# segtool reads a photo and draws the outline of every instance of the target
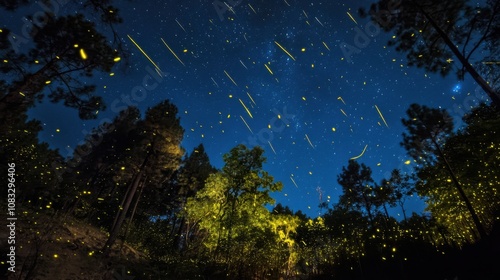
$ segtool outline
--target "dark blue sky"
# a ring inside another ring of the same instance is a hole
[[[124,21],[117,29],[131,54],[130,67],[122,67],[123,61],[118,63],[113,76],[96,75],[97,93],[105,98],[108,110],[98,113],[97,120],[80,121],[76,112],[61,105],[43,104],[30,111],[30,116],[41,120],[45,126],[39,137],[67,156],[86,133],[103,121],[112,119],[127,102],[135,104],[143,111],[165,99],[171,99],[178,107],[182,125],[185,129],[183,147],[189,152],[200,143],[204,144],[212,162],[218,168],[222,167],[222,155],[238,144],[261,145],[267,158],[266,170],[284,185],[283,192],[273,195],[277,201],[315,217],[321,200],[335,202],[342,190],[335,179],[349,159],[364,153],[358,160],[373,168],[373,178],[379,183],[394,167],[410,171],[413,164],[399,144],[403,130],[401,120],[411,102],[450,109],[453,117],[460,118],[453,106],[463,107],[468,94],[475,95],[476,85],[468,79],[459,82],[453,74],[446,78],[415,68],[409,68],[403,55],[385,45],[391,35],[370,28],[371,35],[363,35],[369,19],[362,19],[356,14],[359,7],[369,7],[370,1],[306,1],[290,0],[254,1],[246,0],[227,2],[233,8],[224,10],[221,2],[201,1],[128,1],[118,5]],[[139,51],[129,38],[134,40],[161,70],[162,78],[156,74],[155,66]],[[409,211],[423,211],[423,204],[415,199],[408,204]],[[9,29],[21,28],[23,20],[12,14]],[[346,55],[346,44],[357,47],[358,52]],[[73,7],[61,7],[61,13],[70,12]],[[394,209],[393,214],[397,215],[400,210]],[[451,61],[450,67],[458,67]]]

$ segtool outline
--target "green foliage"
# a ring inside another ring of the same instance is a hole
[[[498,178],[500,174],[497,169],[491,167],[500,165],[500,150],[498,146],[500,139],[495,128],[500,126],[500,114],[491,106],[487,106],[483,104],[476,108],[469,114],[464,117],[467,126],[447,139],[443,146],[443,151],[461,184],[466,195],[476,211],[481,222],[489,230],[495,220],[495,213],[500,207],[500,195],[498,187]],[[471,228],[471,218],[464,203],[456,203],[455,198],[460,195],[453,185],[445,169],[441,165],[427,166],[419,171],[418,175],[421,181],[417,188],[419,195],[427,197],[428,209],[439,224],[444,226],[449,234],[449,239],[458,244],[465,242],[473,242],[476,238],[476,233]]]
[[[186,207],[187,216],[190,223],[196,223],[206,233],[203,237],[203,244],[206,249],[206,253],[211,262],[226,264],[225,269],[227,274],[245,278],[253,271],[265,271],[268,266],[276,274],[286,263],[286,269],[291,270],[296,262],[295,241],[291,238],[300,220],[287,214],[276,214],[272,216],[265,206],[274,202],[270,196],[270,192],[279,191],[282,187],[281,183],[274,183],[272,177],[262,170],[262,165],[265,160],[262,149],[257,147],[250,150],[240,144],[224,156],[225,165],[220,172],[211,175],[207,180],[204,188],[197,192],[195,198],[189,198]],[[275,256],[284,261],[276,262]]]

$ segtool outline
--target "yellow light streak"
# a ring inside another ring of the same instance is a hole
[[[275,155],[276,155],[276,152],[270,141],[268,141],[268,143]]]
[[[147,54],[133,39],[130,35],[127,35],[127,36],[132,42],[143,54],[154,66],[155,68],[161,72],[162,72],[160,68],[158,66]]]
[[[187,33],[187,31],[185,29],[177,19],[175,19],[175,20],[179,26],[180,26],[183,31]]]
[[[243,67],[247,69],[248,69],[246,65],[244,64],[242,60],[239,60]]]
[[[365,146],[361,154],[357,156],[350,158],[350,160],[354,160],[359,158],[364,155],[364,154],[366,150],[368,145],[365,145]]]
[[[375,107],[384,123],[386,126],[387,127],[389,127],[385,119],[382,114],[377,105],[375,105]]]
[[[246,126],[253,135],[253,132],[248,124],[242,116],[240,114],[240,117]]]
[[[347,117],[348,117],[346,113],[345,113],[343,109],[340,109],[341,112]]]
[[[257,14],[257,13],[254,8],[253,8],[251,4],[248,4],[248,5],[255,14]]]
[[[218,83],[212,78],[214,77],[211,77],[212,80],[217,87],[219,87]]]
[[[267,70],[268,70],[271,75],[274,75],[272,71],[267,64],[264,64]]]
[[[313,149],[315,149],[315,148],[312,143],[307,134],[305,134],[305,136],[308,142]]]
[[[252,102],[252,104],[253,102],[255,106],[256,104],[256,103],[250,94],[250,93],[247,92],[248,97],[249,97]]]
[[[348,15],[355,24],[358,25],[358,24],[352,15],[348,12],[347,13]]]
[[[182,61],[177,55],[169,46],[164,40],[163,38],[160,38],[161,40],[168,49],[180,63],[184,66],[186,65],[182,62]]]
[[[316,17],[315,16],[316,21],[323,27],[324,27],[323,23]]]
[[[237,84],[233,79],[228,73],[225,69],[224,72],[226,75],[233,83],[234,84],[237,86],[239,86]]]
[[[295,58],[283,47],[276,41],[274,41],[276,45],[282,49],[290,58],[295,61]]]
[[[346,104],[341,96],[340,95],[337,99],[341,101],[345,106]]]
[[[251,118],[253,118],[253,117],[250,111],[247,107],[240,98],[239,100],[240,102]]]
[[[326,43],[324,42],[322,42],[323,44],[326,48],[326,49],[330,51],[330,49]]]

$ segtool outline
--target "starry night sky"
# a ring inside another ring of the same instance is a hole
[[[137,105],[142,111],[167,98],[177,105],[185,133],[182,145],[189,152],[200,143],[204,144],[212,163],[219,168],[223,166],[222,155],[239,143],[264,147],[267,160],[264,169],[284,184],[283,192],[272,195],[279,202],[314,217],[319,213],[318,204],[322,201],[336,202],[341,191],[336,178],[350,158],[364,154],[357,160],[372,167],[374,180],[378,182],[397,167],[410,172],[413,163],[399,144],[403,130],[401,121],[409,104],[416,103],[449,109],[453,117],[460,118],[453,108],[462,108],[468,94],[474,95],[476,86],[469,78],[459,82],[454,74],[446,78],[407,66],[405,57],[385,44],[392,34],[374,34],[348,58],[341,48],[347,44],[354,46],[357,32],[364,29],[369,20],[360,18],[357,13],[359,7],[368,8],[371,1],[348,1],[250,0],[232,1],[232,9],[215,8],[212,1],[127,1],[116,3],[125,22],[116,28],[131,54],[128,67],[122,59],[114,70],[114,76],[96,74],[97,94],[104,97],[108,108],[91,121],[79,121],[76,110],[45,102],[29,112],[30,116],[41,120],[44,126],[40,139],[59,149],[63,156],[71,155],[70,151],[83,139],[86,133],[103,121],[109,121],[129,102]],[[9,14],[13,32],[22,27],[22,21],[17,14]],[[135,41],[161,70],[161,77],[156,74],[155,66],[140,52],[127,35]],[[425,206],[415,198],[408,205],[409,210],[420,212]],[[137,86],[147,86],[143,93],[137,91]],[[68,12],[75,8],[68,5],[62,9]],[[398,216],[399,210],[393,209],[392,213]],[[459,67],[450,60],[450,67]]]

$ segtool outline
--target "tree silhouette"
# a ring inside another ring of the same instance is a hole
[[[180,164],[181,158],[184,152],[180,145],[184,131],[180,124],[180,120],[177,116],[178,111],[176,106],[166,100],[147,110],[144,120],[138,122],[136,129],[136,133],[139,138],[130,149],[132,154],[129,159],[128,165],[133,172],[133,177],[130,179],[126,193],[118,210],[110,230],[110,235],[103,249],[105,255],[109,255],[112,246],[117,238],[123,223],[128,213],[134,199],[140,199],[144,188],[146,197],[148,192],[155,192],[155,188],[160,187],[169,179]],[[156,196],[156,200],[150,199],[144,207],[149,208],[154,207],[160,198]],[[136,193],[139,188],[140,190],[139,194]]]
[[[498,170],[492,167],[500,164],[499,149],[500,138],[495,128],[500,125],[500,114],[495,108],[483,104],[474,109],[463,118],[467,125],[445,140],[442,149],[460,182],[464,192],[469,199],[482,224],[488,231],[496,218],[495,211],[500,208],[500,198],[495,183],[500,174]],[[419,178],[426,183],[417,185],[419,194],[425,196],[428,204],[428,209],[441,224],[446,227],[454,241],[458,243],[473,242],[476,232],[471,225],[471,217],[463,213],[464,207],[455,203],[454,198],[460,197],[458,190],[453,187],[453,182],[443,165],[423,167],[418,173]]]
[[[374,193],[373,180],[371,176],[372,170],[362,163],[361,165],[354,160],[349,160],[348,166],[342,168],[342,173],[338,175],[337,179],[338,183],[342,186],[343,192],[342,196],[340,198],[340,204],[343,204],[347,206],[351,209],[358,210],[365,209],[372,226],[374,221],[373,216],[376,204]]]
[[[442,148],[443,144],[453,131],[453,121],[450,115],[443,109],[435,109],[413,103],[407,111],[408,118],[401,121],[409,133],[404,132],[401,144],[416,161],[424,166],[443,166],[447,171],[456,188],[467,208],[479,233],[481,238],[485,238],[487,234],[476,213],[469,199],[466,195]]]
[[[404,1],[380,0],[372,5],[368,13],[374,21],[387,32],[394,32],[393,39],[389,40],[389,45],[396,45],[396,50],[407,54],[408,64],[423,68],[431,72],[438,72],[443,76],[448,74],[453,70],[452,55],[457,58],[461,67],[456,70],[459,78],[463,79],[464,73],[468,72],[471,76],[485,92],[500,111],[500,96],[477,70],[484,63],[498,57],[499,51],[495,46],[500,38],[499,30],[500,26],[500,1],[491,0],[483,1],[481,6],[475,2],[469,5],[467,0],[446,0],[442,1],[424,0],[420,1],[412,0]],[[365,17],[367,13],[364,9],[360,9],[360,14]]]

